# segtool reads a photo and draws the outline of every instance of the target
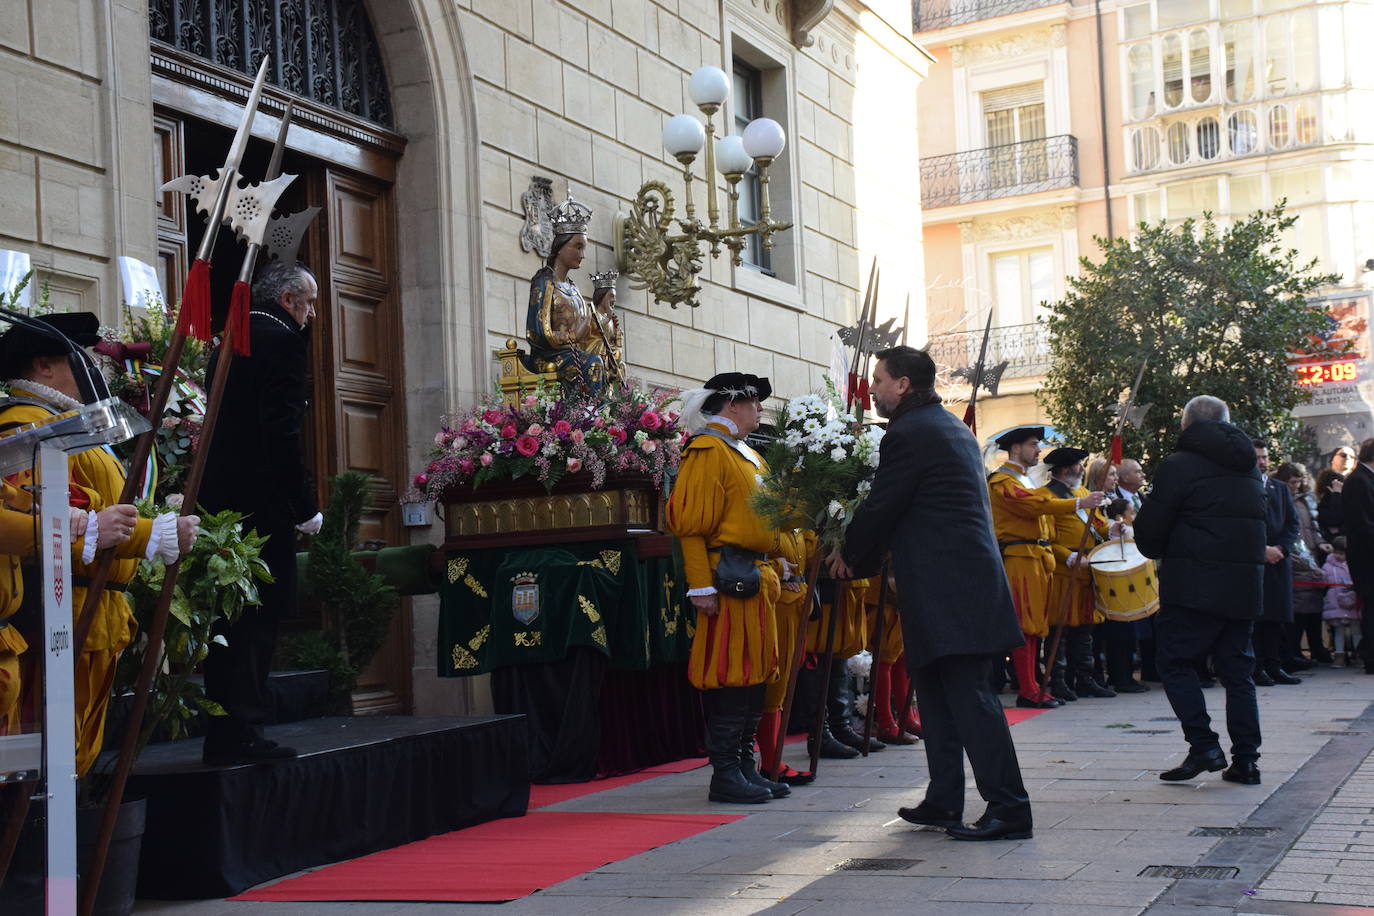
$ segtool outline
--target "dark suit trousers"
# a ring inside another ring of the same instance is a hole
[[[270,719],[272,702],[267,685],[275,647],[278,621],[296,612],[296,532],[289,524],[283,529],[265,530],[259,526],[258,533],[270,535],[261,552],[275,580],[272,584],[258,583],[262,605],[245,607],[237,620],[229,628],[218,622],[215,632],[226,636],[228,646],[212,645],[204,666],[206,696],[226,708],[227,717],[208,717],[207,744],[223,746],[250,740],[259,733],[259,726]],[[253,524],[251,519],[245,522],[245,528]]]
[[[1204,752],[1220,748],[1219,737],[1212,729],[1198,675],[1198,666],[1210,653],[1217,677],[1225,689],[1227,729],[1232,742],[1231,754],[1236,760],[1258,760],[1261,737],[1255,687],[1252,678],[1254,659],[1251,647],[1252,620],[1229,618],[1178,606],[1163,605],[1156,618],[1157,665],[1166,693],[1192,751]]]
[[[1363,603],[1363,610],[1360,625],[1360,645],[1366,672],[1374,672],[1374,588],[1364,592],[1356,591]]]
[[[1255,661],[1255,670],[1265,672],[1271,675],[1283,667],[1286,641],[1286,626],[1282,621],[1256,620],[1254,624],[1252,638]]]
[[[968,756],[980,794],[988,805],[988,811],[999,815],[1029,813],[1030,803],[1022,779],[1012,738],[1001,703],[988,685],[996,658],[989,656],[946,656],[911,671],[917,699],[931,781],[925,800],[943,809],[962,813],[964,806],[964,755]]]

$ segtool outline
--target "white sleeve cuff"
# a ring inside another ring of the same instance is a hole
[[[686,593],[688,597],[708,596],[717,594],[717,590],[712,586],[690,589]]]
[[[94,561],[99,533],[97,515],[94,511],[87,511],[87,527],[85,532],[81,560],[82,564],[89,565]]]
[[[177,517],[175,513],[167,512],[158,516],[153,520],[152,533],[145,551],[145,560],[160,559],[165,566],[176,561],[179,555],[179,549],[177,531]]]

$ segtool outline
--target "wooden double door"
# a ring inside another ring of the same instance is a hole
[[[315,273],[319,286],[317,316],[311,330],[311,392],[307,453],[324,506],[329,477],[349,470],[371,475],[373,484],[358,537],[394,545],[405,543],[397,500],[407,481],[402,346],[393,187],[389,181],[341,168],[326,161],[287,150],[282,171],[299,175],[284,197],[282,209],[293,212],[310,205],[323,208],[306,234],[298,258]],[[209,175],[220,166],[233,134],[229,130],[183,113],[158,109],[155,118],[159,180],[183,174]],[[410,711],[411,638],[408,606],[397,613],[385,646],[361,679],[353,700],[357,712],[390,713]],[[178,194],[168,193],[159,199],[159,267],[168,296],[179,301],[186,268],[200,241],[205,219]],[[243,245],[227,230],[219,232],[213,262],[214,303],[223,310],[243,256]],[[254,140],[246,153],[242,173],[253,178],[263,176],[270,153],[269,144]]]

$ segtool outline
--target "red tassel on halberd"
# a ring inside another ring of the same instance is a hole
[[[207,261],[196,259],[189,269],[176,330],[186,336],[208,342],[211,336],[211,307],[210,266]]]
[[[1123,440],[1121,434],[1117,434],[1112,436],[1111,445],[1111,463],[1115,465],[1120,465],[1123,459]]]
[[[248,283],[236,280],[232,291],[226,329],[232,336],[235,355],[250,356],[249,314],[251,303],[251,290]]]

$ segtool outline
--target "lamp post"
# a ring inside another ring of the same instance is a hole
[[[663,131],[664,147],[683,167],[685,217],[674,219],[674,194],[663,181],[648,181],[639,189],[628,216],[619,216],[615,231],[616,258],[632,289],[648,289],[656,300],[676,307],[683,302],[695,308],[700,287],[695,282],[708,243],[712,257],[719,256],[722,244],[731,251],[731,262],[739,267],[748,236],[758,235],[765,250],[772,250],[774,234],[793,225],[771,219],[768,169],[783,151],[787,139],[780,123],[763,117],[750,122],[741,136],[724,135],[717,142],[713,118],[729,96],[730,80],[722,69],[708,65],[693,72],[688,82],[688,95],[705,117],[705,125],[693,114],[680,114],[668,119]],[[738,183],[751,166],[758,167],[760,184],[760,213],[752,226],[740,225]],[[698,220],[692,193],[694,178],[692,166],[704,147],[707,221]],[[725,226],[721,226],[715,174],[718,169],[728,184],[728,214]]]

